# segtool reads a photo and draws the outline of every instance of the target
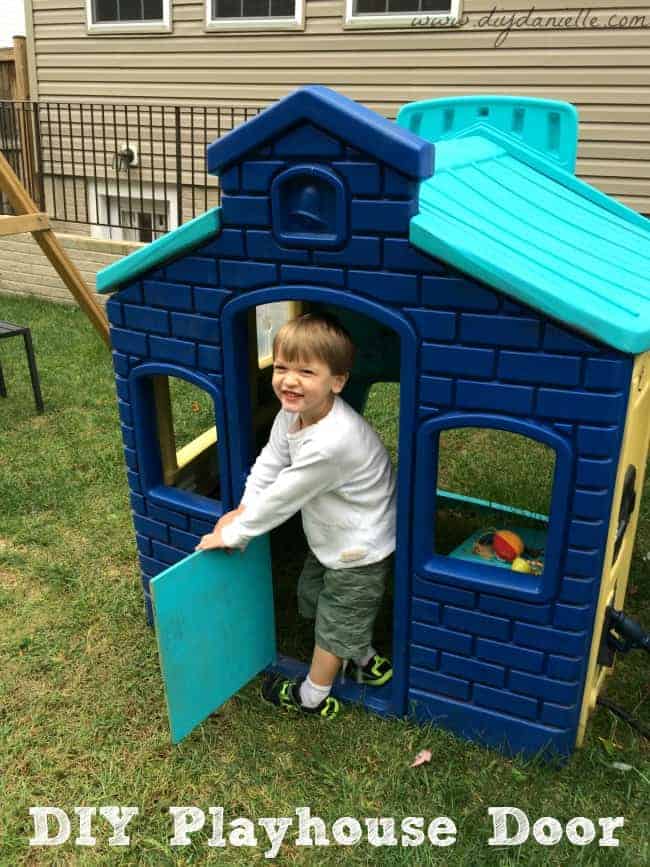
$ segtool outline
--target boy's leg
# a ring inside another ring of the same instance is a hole
[[[374,624],[381,602],[380,597],[372,614],[370,628],[368,635],[368,647],[364,652],[351,657],[349,665],[350,676],[359,683],[377,687],[384,685],[392,678],[393,670],[390,660],[379,655],[371,643]],[[370,587],[374,586],[375,582],[381,587],[385,588],[393,572],[394,556],[391,555],[383,560],[361,569]]]
[[[334,667],[334,660],[350,660],[353,668],[353,661],[367,663],[372,667],[379,658],[372,647],[372,632],[392,566],[392,556],[375,564],[339,570],[326,569],[324,588],[319,597],[315,628],[316,649],[310,675],[312,681],[324,683]],[[387,682],[392,673],[391,664],[384,660],[382,676],[362,680],[377,685]],[[320,674],[324,680],[317,681]]]
[[[310,679],[316,684],[323,686],[331,686],[334,681],[339,670],[342,662],[341,658],[326,650],[316,645],[314,649],[309,675]]]
[[[298,608],[300,615],[305,618],[311,620],[315,620],[319,595],[323,589],[325,568],[317,559],[310,549],[306,556],[302,570],[298,580],[297,590]]]
[[[316,645],[314,649],[310,671],[299,687],[299,697],[302,705],[308,708],[315,708],[328,696],[341,664],[340,658]],[[318,600],[323,589],[326,569],[309,550],[298,583],[298,601],[299,611],[302,616],[313,620],[317,617]]]
[[[372,649],[372,631],[391,569],[392,557],[370,566],[341,570],[325,569],[310,552],[299,580],[299,607],[303,616],[310,616],[314,603],[316,607],[315,647],[309,674],[303,681],[295,682],[282,677],[267,681],[262,691],[264,698],[274,704],[289,709],[295,709],[330,719],[338,714],[340,702],[329,694],[342,660],[363,659]],[[373,679],[362,682],[380,685],[390,678],[392,671],[388,660],[381,660],[386,664],[381,680]],[[375,654],[368,664],[373,666],[379,658]]]
[[[338,714],[340,707],[338,700],[328,694],[340,665],[341,660],[326,651],[315,648],[310,674],[314,673],[314,659],[317,659],[315,682],[307,675],[301,682],[277,676],[266,680],[262,688],[262,696],[271,703],[283,708],[298,710],[310,715],[316,715],[328,719],[332,718]],[[309,550],[299,577],[297,591],[299,613],[307,619],[314,620],[317,614],[318,600],[324,585],[325,568]]]
[[[310,710],[322,704],[328,697],[342,661],[340,658],[316,645],[313,653],[310,671],[300,685],[298,694],[302,705]]]

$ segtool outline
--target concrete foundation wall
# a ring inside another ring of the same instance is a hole
[[[65,303],[75,303],[72,296],[30,233],[0,238],[0,292],[38,297]],[[57,237],[68,254],[81,273],[88,286],[94,289],[97,272],[143,245],[131,242],[98,240],[78,235],[57,232]],[[98,299],[103,302],[107,297],[97,295]]]

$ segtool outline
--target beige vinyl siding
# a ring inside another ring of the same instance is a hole
[[[644,213],[650,213],[650,2],[594,0],[587,6],[604,24],[610,15],[645,16],[648,26],[634,29],[513,29],[501,47],[495,47],[498,30],[477,27],[495,5],[495,0],[467,0],[462,11],[471,23],[456,29],[343,30],[344,0],[307,0],[305,32],[267,33],[204,31],[204,3],[197,0],[172,0],[173,31],[169,34],[87,35],[84,0],[31,0],[35,59],[35,78],[39,99],[63,101],[243,105],[267,105],[302,84],[321,82],[392,118],[403,103],[424,98],[485,93],[511,94],[569,100],[579,108],[581,123],[578,175]],[[535,16],[577,14],[584,6],[579,0],[547,0],[534,0]],[[498,15],[527,12],[533,4],[518,0],[500,0]]]

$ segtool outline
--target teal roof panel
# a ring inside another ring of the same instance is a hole
[[[418,248],[438,258],[562,322],[625,352],[636,353],[650,349],[650,222],[529,149],[518,147],[497,132],[489,130],[480,136],[468,135],[436,143],[436,173],[420,185],[419,212],[410,222],[410,241]]]
[[[213,238],[221,229],[220,208],[214,208],[173,230],[127,256],[115,262],[98,272],[96,280],[97,291],[101,294],[112,292],[150,270],[160,266],[171,259],[176,258]]]
[[[483,94],[476,96],[466,96],[425,100],[407,104],[399,110],[396,121],[401,126],[432,142],[455,137],[464,130],[477,130],[486,126],[498,129],[519,144],[524,144],[571,172],[575,171],[578,137],[578,112],[572,104],[560,101],[528,97]]]

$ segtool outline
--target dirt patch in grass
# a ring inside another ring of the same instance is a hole
[[[17,590],[20,584],[21,584],[19,576],[13,573],[0,569],[0,588],[8,590]]]
[[[13,554],[24,554],[28,552],[27,546],[17,544],[11,539],[4,537],[0,537],[0,556],[9,556]]]
[[[42,589],[26,576],[16,572],[10,571],[0,568],[0,592],[11,593],[15,595],[20,595],[21,602],[31,602],[42,599],[43,594]]]

